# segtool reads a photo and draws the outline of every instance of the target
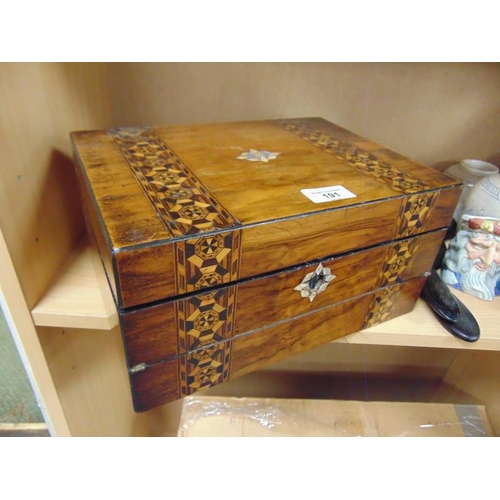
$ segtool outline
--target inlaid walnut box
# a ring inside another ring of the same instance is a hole
[[[135,410],[144,411],[228,380],[271,363],[411,311],[419,295],[450,222],[461,191],[461,183],[429,167],[419,164],[324,120],[313,118],[185,126],[150,127],[76,132],[71,134],[88,226],[98,246],[119,313]]]

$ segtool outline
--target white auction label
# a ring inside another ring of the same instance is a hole
[[[303,194],[308,198],[315,203],[321,203],[325,202],[341,200],[356,197],[356,195],[340,185],[335,186],[325,187],[320,188],[306,189],[302,189],[301,192]]]

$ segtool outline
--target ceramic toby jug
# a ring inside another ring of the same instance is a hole
[[[475,159],[465,159],[457,164],[449,167],[444,171],[449,175],[463,181],[463,191],[454,213],[453,217],[458,224],[460,222],[460,218],[463,213],[468,213],[464,205],[468,199],[471,191],[475,185],[487,176],[489,176],[500,173],[498,167],[488,162]]]
[[[463,213],[469,215],[484,216],[486,215],[491,217],[500,218],[500,173],[484,177],[471,188],[468,195],[465,199],[463,205]]]
[[[484,300],[491,300],[500,295],[500,172],[483,178],[473,186],[464,202],[462,215],[458,223],[459,231],[450,243],[443,260],[442,279],[449,285],[471,295]]]

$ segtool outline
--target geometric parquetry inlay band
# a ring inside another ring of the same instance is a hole
[[[231,340],[235,317],[236,287],[229,287],[224,289],[198,294],[193,297],[176,301],[176,321],[178,333],[178,343],[181,395],[185,396],[199,389],[221,383],[229,378],[231,351]]]
[[[418,248],[418,239],[410,239],[397,242],[391,245],[387,250],[382,268],[379,272],[375,286],[375,288],[384,287],[388,285],[400,283],[404,281],[405,274],[411,262],[412,257],[416,252]]]
[[[414,176],[401,170],[385,161],[380,159],[368,152],[349,143],[338,140],[322,132],[304,124],[295,124],[285,121],[281,124],[285,129],[295,134],[340,159],[344,160],[359,170],[375,178],[380,182],[390,186],[394,190],[404,193],[414,193],[431,188],[428,184]]]
[[[159,138],[151,129],[146,128],[118,128],[108,132],[113,138],[121,153],[128,163],[133,173],[172,236],[193,235],[220,228],[226,228],[238,226],[239,222],[226,210],[188,168],[166,143]]]
[[[223,232],[175,242],[174,247],[175,254],[176,294],[183,294],[231,282],[237,280],[239,276],[239,265],[241,246],[241,230],[235,230],[230,232]]]
[[[432,212],[434,201],[437,195],[434,193],[420,193],[422,194],[408,196],[405,201],[402,209],[402,213],[399,218],[400,223],[396,233],[395,238],[412,236],[420,232],[424,227]]]
[[[231,342],[229,341],[219,345],[211,346],[180,357],[181,376],[180,381],[181,397],[191,394],[197,390],[214,386],[228,380],[229,376],[229,360],[230,356]]]
[[[368,309],[368,313],[364,322],[363,329],[371,327],[388,320],[392,313],[393,308],[398,298],[402,285],[401,284],[393,286],[377,291],[374,295]]]

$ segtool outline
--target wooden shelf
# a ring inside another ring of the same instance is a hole
[[[474,315],[479,324],[481,331],[481,338],[476,342],[471,343],[460,340],[449,333],[439,324],[430,308],[422,299],[418,299],[413,312],[340,339],[336,342],[356,344],[371,344],[393,346],[404,346],[485,350],[495,351],[500,350],[500,297],[491,302],[481,300],[455,290],[451,290],[469,309]]]
[[[96,250],[84,239],[72,254],[51,287],[32,311],[32,315],[36,325],[44,326],[109,330],[118,324],[116,309],[99,256]],[[500,351],[500,331],[498,327],[500,316],[500,297],[491,302],[483,301],[457,291],[456,295],[473,313],[481,327],[481,339],[474,343],[467,343],[456,338],[442,328],[425,302],[419,299],[413,312],[392,320],[340,339],[335,342],[397,346],[406,346]]]
[[[73,252],[48,290],[32,311],[32,315],[35,325],[42,326],[110,330],[118,324],[118,318],[115,306],[98,252],[94,248],[85,237]]]

